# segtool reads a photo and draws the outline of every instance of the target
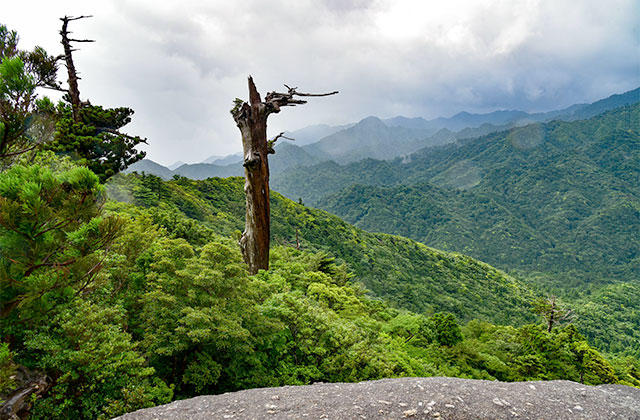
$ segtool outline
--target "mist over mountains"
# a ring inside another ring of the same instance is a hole
[[[386,160],[409,154],[427,147],[449,143],[459,139],[476,137],[526,124],[556,120],[570,121],[589,118],[611,109],[640,101],[640,88],[621,94],[617,94],[590,104],[577,104],[561,110],[539,113],[528,113],[521,111],[497,111],[485,114],[472,114],[464,111],[448,118],[441,117],[430,120],[399,116],[383,120],[373,116],[368,117],[356,123],[339,126],[316,125],[285,133],[295,141],[281,140],[276,147],[277,154],[270,156],[270,168],[272,175],[297,166],[307,166],[328,161],[344,164],[369,158]],[[146,172],[168,180],[175,175],[196,179],[204,179],[211,177],[242,176],[241,153],[225,156],[212,156],[196,164],[171,165],[173,169],[166,168],[148,159],[139,162],[129,167],[125,172]]]

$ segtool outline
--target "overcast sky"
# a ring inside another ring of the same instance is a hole
[[[430,118],[452,115],[460,111],[487,112],[502,109],[545,111],[596,100],[640,86],[640,2],[636,0],[314,0],[164,0],[3,1],[0,22],[19,32],[23,50],[40,44],[51,54],[61,54],[59,17],[93,14],[93,18],[70,23],[75,37],[96,39],[95,44],[85,44],[73,57],[81,74],[80,89],[82,97],[102,106],[128,106],[135,110],[134,120],[124,131],[148,138],[147,157],[165,165],[181,160],[192,164],[213,155],[224,155],[242,150],[239,132],[229,112],[234,97],[247,98],[246,76],[252,74],[260,92],[284,89],[284,83],[307,92],[341,91],[339,95],[312,99],[307,105],[286,109],[268,119],[270,132],[293,130],[312,124],[345,124],[373,115],[385,118],[399,115]]]

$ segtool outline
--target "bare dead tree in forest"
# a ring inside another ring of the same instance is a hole
[[[296,97],[313,97],[335,95],[337,91],[320,94],[301,93],[285,84],[288,93],[268,92],[263,102],[251,76],[248,77],[249,103],[237,98],[234,102],[235,105],[231,113],[241,133],[243,146],[243,163],[245,175],[246,215],[245,229],[239,242],[244,259],[249,268],[249,274],[255,274],[261,269],[269,269],[270,217],[268,153],[273,155],[275,143],[279,138],[284,137],[282,132],[273,139],[267,141],[267,119],[270,114],[279,113],[282,107],[300,105],[308,102]]]
[[[71,42],[78,42],[83,43],[90,42],[94,42],[94,40],[69,38],[69,34],[68,27],[69,22],[81,19],[93,17],[89,15],[89,16],[70,17],[66,16],[60,19],[63,23],[60,33],[64,50],[64,58],[68,73],[68,92],[71,102],[74,121],[79,122],[80,118],[79,111],[82,105],[78,85],[79,78],[73,62],[72,52],[78,50],[71,47]]]
[[[558,302],[556,296],[551,296],[546,298],[538,298],[533,304],[533,308],[534,312],[542,316],[547,324],[547,332],[551,332],[554,326],[554,325],[566,322],[570,322],[573,318],[573,314],[572,310],[566,308]]]

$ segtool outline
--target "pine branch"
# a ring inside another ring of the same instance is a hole
[[[132,136],[114,129],[103,127],[98,127],[95,129],[99,132],[97,133],[106,132],[115,135],[124,137],[130,140],[139,141],[143,143],[148,144],[146,138],[139,138],[141,137]]]

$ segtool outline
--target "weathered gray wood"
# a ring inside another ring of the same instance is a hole
[[[283,132],[271,140],[267,141],[267,119],[270,114],[280,112],[280,108],[284,106],[293,106],[307,103],[293,96],[326,96],[338,93],[337,91],[321,94],[298,93],[295,88],[287,87],[288,93],[269,92],[263,102],[251,76],[248,77],[249,103],[237,99],[231,113],[241,133],[243,146],[243,162],[245,177],[246,212],[245,229],[239,242],[244,259],[249,268],[249,274],[255,274],[261,269],[269,269],[270,224],[269,179],[268,154],[275,153],[274,146],[278,138],[283,137]]]
[[[95,41],[86,39],[82,40],[69,38],[68,25],[70,21],[92,17],[88,16],[70,17],[66,16],[60,19],[63,23],[60,33],[64,50],[64,59],[68,74],[68,89],[67,91],[70,97],[74,121],[79,122],[79,109],[81,108],[82,104],[79,91],[78,82],[79,78],[73,61],[72,52],[75,51],[71,46],[71,42],[93,42]]]

